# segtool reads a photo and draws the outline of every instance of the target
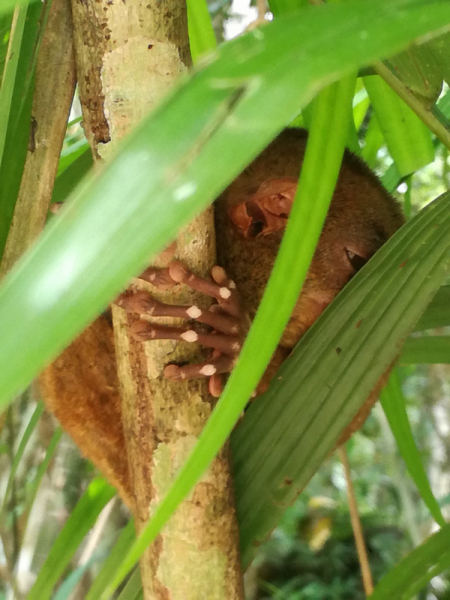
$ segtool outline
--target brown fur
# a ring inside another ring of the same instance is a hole
[[[399,207],[364,163],[346,151],[328,216],[302,293],[267,373],[269,378],[304,333],[353,275],[355,271],[346,255],[346,248],[368,260],[402,224],[403,220]],[[115,486],[126,503],[132,505],[123,432],[111,325],[102,316],[78,338],[41,376],[40,382],[44,400],[80,448]],[[249,316],[253,318],[263,294],[282,236],[281,231],[254,238],[243,237],[229,218],[230,207],[251,197],[265,181],[275,178],[298,176],[306,145],[306,135],[304,131],[288,129],[278,136],[268,147],[225,191],[217,201],[216,220],[219,262],[236,282]],[[375,391],[343,434],[342,442],[363,422],[377,396]]]

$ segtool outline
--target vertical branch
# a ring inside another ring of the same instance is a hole
[[[190,64],[185,2],[181,0],[134,0],[126,3],[107,0],[72,0],[74,19],[78,77],[86,134],[96,159],[107,158],[114,150],[119,140],[155,106],[177,78]],[[122,400],[122,416],[135,506],[136,528],[140,532],[193,447],[212,409],[211,400],[204,381],[172,382],[162,378],[163,367],[170,361],[197,361],[202,359],[202,352],[196,345],[163,340],[142,344],[129,337],[128,330],[131,319],[121,308],[113,306],[117,361]],[[201,597],[236,599],[243,598],[237,528],[228,456],[225,449],[140,561],[145,599],[183,598],[187,600]],[[199,275],[207,275],[215,260],[215,244],[212,211],[208,209],[182,232],[177,241],[176,257],[182,260]],[[148,291],[160,301],[176,304],[197,304],[205,306],[205,300],[183,286],[176,286],[172,292],[162,292],[140,280],[133,280],[133,286]],[[159,319],[162,324],[179,324],[173,319]],[[160,258],[155,266],[165,266],[167,259]]]
[[[51,198],[59,160],[75,85],[75,63],[74,59],[70,0],[53,0],[36,66],[36,75],[32,109],[32,120],[29,145],[18,197],[0,271],[0,275],[4,275],[43,229]]]

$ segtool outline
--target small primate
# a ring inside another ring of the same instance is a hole
[[[162,288],[185,284],[217,300],[208,311],[195,306],[170,306],[156,301],[146,292],[125,292],[116,302],[132,313],[182,317],[189,320],[185,328],[166,328],[138,318],[131,326],[131,334],[140,341],[168,338],[196,342],[213,349],[211,358],[202,364],[167,365],[163,373],[167,378],[178,379],[207,376],[211,394],[218,396],[222,388],[221,375],[232,370],[248,329],[260,302],[276,256],[295,194],[306,145],[307,132],[297,129],[285,129],[232,183],[215,202],[218,266],[213,268],[211,281],[198,277],[179,261],[173,261],[166,270],[147,269],[145,279]],[[350,279],[404,222],[400,208],[373,173],[359,158],[346,151],[327,217],[303,288],[285,331],[257,391],[264,391],[274,373],[302,336]],[[132,498],[121,418],[121,411],[112,326],[105,316],[101,316],[77,338],[41,376],[40,383],[44,400],[83,452],[117,488],[124,501],[131,507]],[[363,422],[377,396],[373,394],[346,429],[340,441],[345,441]],[[196,331],[195,321],[212,327],[211,334]]]

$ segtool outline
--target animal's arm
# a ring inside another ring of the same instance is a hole
[[[165,373],[168,377],[181,378],[214,374],[209,388],[216,394],[220,391],[217,374],[231,370],[242,340],[259,304],[271,271],[294,195],[305,148],[306,134],[298,130],[285,130],[227,189],[216,202],[216,229],[219,263],[226,269],[213,271],[213,282],[208,282],[196,277],[177,262],[164,271],[147,273],[149,280],[160,287],[185,283],[215,298],[219,303],[219,312],[198,315],[198,307],[171,307],[157,303],[144,293],[123,295],[119,303],[137,316],[131,331],[142,341],[158,337],[187,340],[195,333],[192,327],[182,330],[165,330],[137,317],[147,311],[154,316],[185,316],[194,321],[211,325],[216,331],[214,335],[201,333],[200,342],[215,349],[211,360],[201,365],[167,366]],[[404,222],[396,203],[369,169],[358,158],[346,153],[327,219],[302,292],[277,350],[259,387],[262,392],[278,367],[301,337],[354,274]],[[102,316],[78,338],[41,376],[40,384],[45,401],[83,452],[118,489],[123,500],[131,507],[132,501],[122,424],[112,329],[107,319]],[[340,444],[362,425],[378,395],[381,382],[341,436]]]

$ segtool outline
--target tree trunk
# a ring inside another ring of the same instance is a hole
[[[190,63],[185,4],[183,0],[122,0],[72,0],[78,77],[85,130],[95,158],[108,158],[120,139],[152,109]],[[118,368],[121,388],[123,420],[132,485],[134,490],[136,526],[139,533],[168,489],[178,470],[188,456],[211,412],[212,402],[204,381],[170,382],[162,378],[163,366],[173,360],[202,360],[202,351],[192,344],[169,341],[136,342],[127,334],[131,319],[120,307],[114,306],[113,312]],[[145,599],[243,599],[236,517],[228,454],[225,448],[140,561]],[[215,245],[212,210],[207,210],[182,232],[177,241],[176,257],[184,261],[199,275],[207,275],[215,260]],[[206,300],[184,286],[177,286],[173,292],[162,292],[140,280],[133,280],[134,286],[151,292],[153,296],[165,302],[205,305]],[[178,323],[172,319],[158,319],[160,323]],[[162,257],[157,266],[165,266]]]

